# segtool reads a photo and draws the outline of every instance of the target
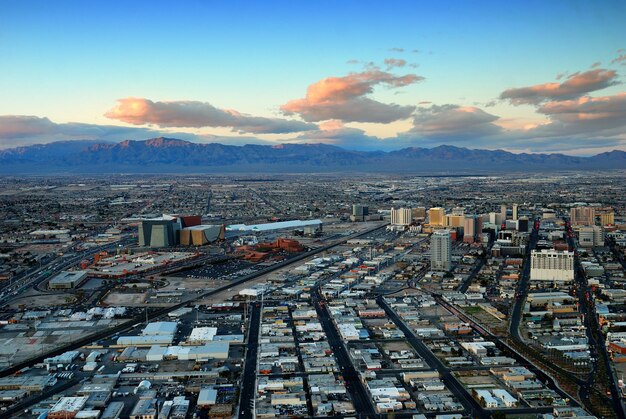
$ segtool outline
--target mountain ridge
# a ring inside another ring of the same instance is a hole
[[[360,171],[383,172],[465,171],[500,172],[510,170],[522,171],[543,170],[573,170],[626,169],[626,151],[615,150],[588,157],[578,157],[558,153],[542,154],[521,153],[517,154],[502,150],[488,150],[442,145],[433,148],[411,147],[390,152],[349,150],[334,145],[318,143],[263,145],[250,144],[242,145],[226,145],[218,143],[195,143],[174,138],[158,137],[144,140],[127,140],[117,143],[92,140],[64,141],[0,150],[0,173],[33,173],[37,174],[67,172],[84,173],[110,173],[119,171],[136,173],[171,172],[199,173],[232,172],[273,172]]]

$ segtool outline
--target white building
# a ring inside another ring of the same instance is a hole
[[[410,208],[404,208],[396,209],[392,208],[390,212],[391,218],[391,225],[400,225],[407,226],[411,224],[412,218],[412,212]]]
[[[581,247],[589,248],[594,247],[604,246],[604,232],[602,227],[598,226],[580,227],[579,234],[579,238],[578,242]]]
[[[431,237],[430,251],[431,259],[431,269],[436,270],[449,270],[451,266],[451,256],[452,252],[451,243],[451,236],[449,230],[440,230],[434,232]]]
[[[483,401],[484,402],[484,406],[488,409],[493,408],[497,408],[498,404],[497,400],[493,397],[489,390],[485,390],[479,389],[480,390],[476,390],[476,392],[478,399]]]
[[[531,267],[530,280],[562,282],[571,282],[574,278],[574,253],[567,251],[560,251],[549,249],[542,249],[541,251],[533,250],[531,254]]]

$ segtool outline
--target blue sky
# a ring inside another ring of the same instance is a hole
[[[55,140],[101,137],[106,140],[141,139],[153,134],[180,134],[196,141],[212,141],[325,142],[361,149],[450,144],[481,148],[504,148],[513,151],[560,151],[572,154],[588,154],[608,149],[626,149],[625,97],[622,82],[626,60],[620,60],[626,46],[626,3],[573,1],[475,2],[293,2],[160,2],[8,1],[0,4],[0,147],[8,147]],[[540,95],[531,99],[503,96],[504,91],[542,85]],[[575,88],[551,94],[570,77]],[[323,99],[306,96],[308,87],[323,93]],[[398,65],[387,67],[385,59],[395,59]],[[411,80],[399,79],[414,74]]]

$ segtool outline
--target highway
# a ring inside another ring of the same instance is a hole
[[[85,259],[99,252],[116,248],[121,245],[128,245],[137,239],[131,238],[127,238],[120,241],[99,246],[83,251],[69,257],[63,257],[54,259],[47,264],[39,268],[20,279],[1,294],[0,301],[0,305],[5,304],[13,299],[18,298],[20,294],[31,287],[35,287],[45,280],[52,277],[60,272],[73,266]]]

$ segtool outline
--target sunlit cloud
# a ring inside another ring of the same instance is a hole
[[[153,101],[143,98],[128,97],[118,100],[118,104],[105,114],[106,117],[135,125],[145,125],[150,124],[162,127],[194,128],[209,127],[231,127],[233,131],[258,134],[277,133],[288,133],[312,130],[318,128],[313,124],[292,120],[252,116],[233,110],[220,109],[206,102],[192,101]]]
[[[599,69],[595,69],[584,72],[569,75],[565,81],[561,83],[545,83],[527,87],[507,89],[500,94],[500,99],[507,100],[515,105],[528,104],[538,104],[545,101],[554,100],[566,100],[575,98],[583,95],[587,93],[599,90],[618,84],[617,77],[617,73],[613,70]]]
[[[339,77],[328,77],[310,85],[304,98],[292,100],[281,106],[283,113],[287,115],[298,114],[304,121],[313,122],[336,119],[346,122],[363,122],[386,123],[410,117],[416,107],[382,103],[368,97],[379,84],[388,88],[398,88],[408,86],[423,80],[423,77],[412,74],[397,76],[387,72],[374,69]]]

